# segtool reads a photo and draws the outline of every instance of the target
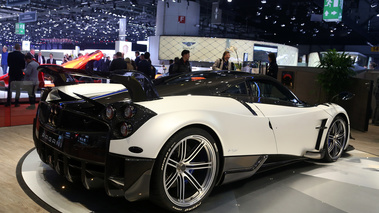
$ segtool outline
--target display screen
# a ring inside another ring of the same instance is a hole
[[[138,44],[136,43],[132,43],[132,51],[136,51],[145,52],[147,51],[147,45]]]
[[[274,53],[276,57],[277,56],[278,48],[277,46],[259,45],[255,44],[254,47],[253,56],[253,60],[255,61],[268,62],[268,54],[270,53]]]

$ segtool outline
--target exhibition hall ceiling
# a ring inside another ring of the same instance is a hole
[[[291,45],[302,44],[314,44],[318,45],[325,44],[368,44],[377,45],[379,41],[379,19],[377,15],[379,11],[378,0],[344,0],[343,22],[322,22],[322,17],[324,1],[320,0],[233,0],[229,2],[225,0],[198,0],[201,6],[201,14],[199,26],[200,36],[213,37],[247,39],[267,41]],[[126,34],[127,40],[134,42],[140,40],[146,40],[148,36],[155,36],[155,24],[157,0],[30,0],[29,4],[18,6],[6,6],[6,0],[0,0],[0,40],[2,44],[18,42],[24,39],[29,40],[37,46],[45,43],[90,44],[108,44],[113,43],[118,39],[119,19],[127,18],[127,30]],[[37,11],[37,21],[26,23],[26,36],[15,35],[15,24],[18,20],[18,14],[30,11]],[[211,24],[212,2],[219,2],[219,6],[222,11],[222,24]],[[173,4],[188,0],[165,0],[166,4]]]

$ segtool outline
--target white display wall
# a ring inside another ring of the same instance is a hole
[[[158,1],[157,4],[156,27],[156,35],[192,35],[190,36],[198,35],[199,30],[200,14],[200,4],[194,1],[186,1]]]
[[[244,53],[248,53],[248,60],[253,62],[253,50],[255,44],[260,45],[276,46],[278,50],[277,55],[277,61],[278,65],[292,66],[296,66],[298,61],[298,49],[291,46],[273,43],[238,39],[215,38],[197,37],[169,36],[160,36],[159,43],[159,60],[167,60],[172,59],[175,57],[180,57],[181,52],[185,49],[190,50],[191,54],[191,61],[200,61],[212,62],[222,57],[223,51],[230,49],[235,49],[237,50],[231,53],[231,61],[236,62],[242,62]]]

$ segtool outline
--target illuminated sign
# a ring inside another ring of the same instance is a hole
[[[343,0],[324,0],[324,1],[323,20],[327,22],[338,22],[342,20],[343,4]]]
[[[181,23],[185,23],[186,19],[185,20],[185,16],[178,16],[178,22]]]
[[[25,35],[25,23],[16,23],[15,28],[15,34],[21,35]]]

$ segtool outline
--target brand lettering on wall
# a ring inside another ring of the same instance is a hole
[[[181,23],[185,24],[186,19],[185,16],[178,16],[178,22]]]

